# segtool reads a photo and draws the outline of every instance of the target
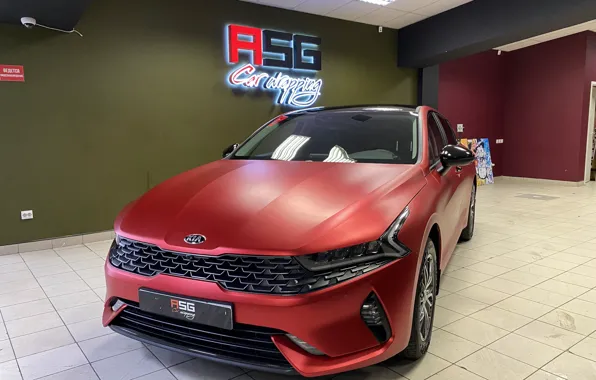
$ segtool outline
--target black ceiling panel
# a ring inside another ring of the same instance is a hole
[[[0,23],[20,24],[21,17],[32,17],[36,19],[39,24],[43,24],[52,27],[68,30],[73,29],[92,0],[0,0]]]

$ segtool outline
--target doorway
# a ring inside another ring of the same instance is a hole
[[[587,183],[596,179],[596,139],[596,82],[592,82],[590,97],[590,104],[588,125],[587,142],[584,183]]]

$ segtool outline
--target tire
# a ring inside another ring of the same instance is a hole
[[[427,352],[432,336],[432,327],[434,319],[434,315],[437,291],[438,278],[437,257],[436,247],[432,239],[428,238],[426,245],[418,279],[412,325],[410,340],[408,345],[405,350],[400,355],[406,359],[415,360],[420,358]]]
[[[460,236],[460,241],[470,241],[473,237],[475,226],[475,221],[476,191],[477,187],[474,183],[472,190],[469,209],[467,226],[465,227]]]

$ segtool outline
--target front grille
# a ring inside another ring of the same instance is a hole
[[[110,250],[109,260],[112,265],[123,270],[145,276],[154,276],[162,274],[214,282],[228,290],[268,294],[300,294],[317,290],[343,282],[377,269],[392,260],[384,258],[376,261],[358,264],[322,273],[309,272],[293,257],[272,257],[240,255],[205,256],[167,251],[153,245],[120,238],[117,244],[113,244]]]
[[[291,366],[276,347],[271,338],[275,335],[286,335],[282,331],[261,327],[252,326],[235,323],[233,330],[226,330],[179,320],[145,312],[138,308],[138,304],[126,300],[127,305],[110,324],[117,331],[138,339],[167,346],[199,356],[216,359],[222,361],[235,362],[241,364],[258,366],[280,371],[292,371]]]

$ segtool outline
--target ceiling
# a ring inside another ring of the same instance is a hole
[[[69,30],[73,29],[85,10],[92,0],[0,0],[0,23],[9,23],[21,25],[20,21],[21,17],[32,17],[36,19],[39,24],[43,24],[51,27]]]
[[[385,6],[376,5],[358,0],[240,0],[259,4],[288,9],[368,24],[398,29],[469,2],[473,0],[397,0]]]
[[[585,23],[562,29],[520,41],[496,48],[494,50],[511,51],[520,49],[552,40],[582,32],[587,31],[592,31],[596,32],[596,20]]]

